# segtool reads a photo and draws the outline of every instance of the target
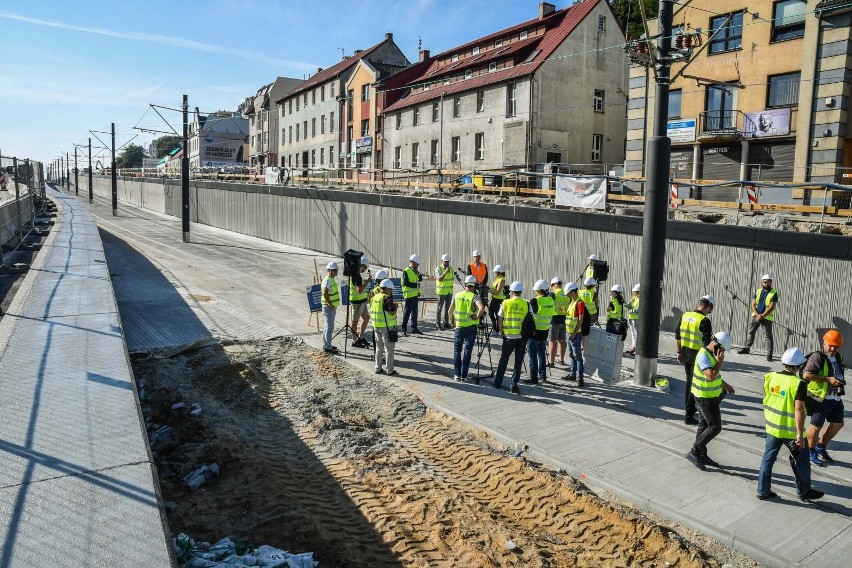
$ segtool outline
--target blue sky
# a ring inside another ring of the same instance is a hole
[[[202,112],[234,108],[248,95],[278,76],[299,77],[340,60],[342,47],[347,54],[380,42],[388,31],[409,59],[417,59],[418,36],[433,54],[537,16],[538,0],[400,0],[320,1],[187,0],[182,2],[76,1],[39,0],[35,2],[0,0],[0,36],[4,48],[0,73],[0,152],[49,162],[66,151],[73,155],[73,143],[86,143],[89,130],[109,130],[111,121],[116,123],[117,147],[139,134],[133,142],[147,145],[153,136],[133,130],[134,125],[169,130],[147,105],[152,103],[179,108],[183,93],[189,96],[190,108],[199,107]],[[180,113],[165,113],[166,118],[180,131]],[[559,9],[571,2],[556,2]]]

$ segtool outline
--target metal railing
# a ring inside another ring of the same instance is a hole
[[[749,138],[753,137],[756,130],[756,124],[740,110],[711,110],[699,112],[699,129],[698,138],[703,140],[710,139],[730,139]]]
[[[9,252],[16,250],[35,227],[35,217],[45,206],[46,201],[43,163],[26,159],[20,160],[16,157],[0,156],[0,268],[4,265]]]

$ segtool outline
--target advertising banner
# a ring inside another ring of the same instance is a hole
[[[687,120],[671,121],[667,122],[667,136],[671,139],[671,143],[691,142],[695,141],[696,135],[696,120],[694,119]]]
[[[745,114],[746,118],[746,133],[751,135],[754,138],[772,136],[777,136],[788,135],[790,132],[791,108],[778,108],[776,109],[769,109]]]
[[[604,210],[606,201],[606,180],[602,177],[586,178],[582,177],[556,176],[556,205]]]
[[[277,184],[279,180],[279,176],[280,170],[278,167],[271,167],[267,166],[264,171],[266,184]]]
[[[226,140],[214,141],[207,143],[202,138],[200,152],[202,165],[204,166],[216,164],[228,164],[241,163],[243,159],[242,153],[243,145],[243,140]]]

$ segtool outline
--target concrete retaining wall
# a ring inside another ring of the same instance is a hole
[[[0,207],[0,244],[8,242],[14,235],[21,225],[28,224],[31,220],[31,201],[27,192],[22,188],[22,196],[17,207],[14,199],[4,202]]]

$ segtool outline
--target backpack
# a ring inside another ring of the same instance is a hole
[[[536,325],[535,320],[533,315],[528,311],[525,316],[521,328],[521,339],[526,340],[531,339],[534,335],[536,331]]]

